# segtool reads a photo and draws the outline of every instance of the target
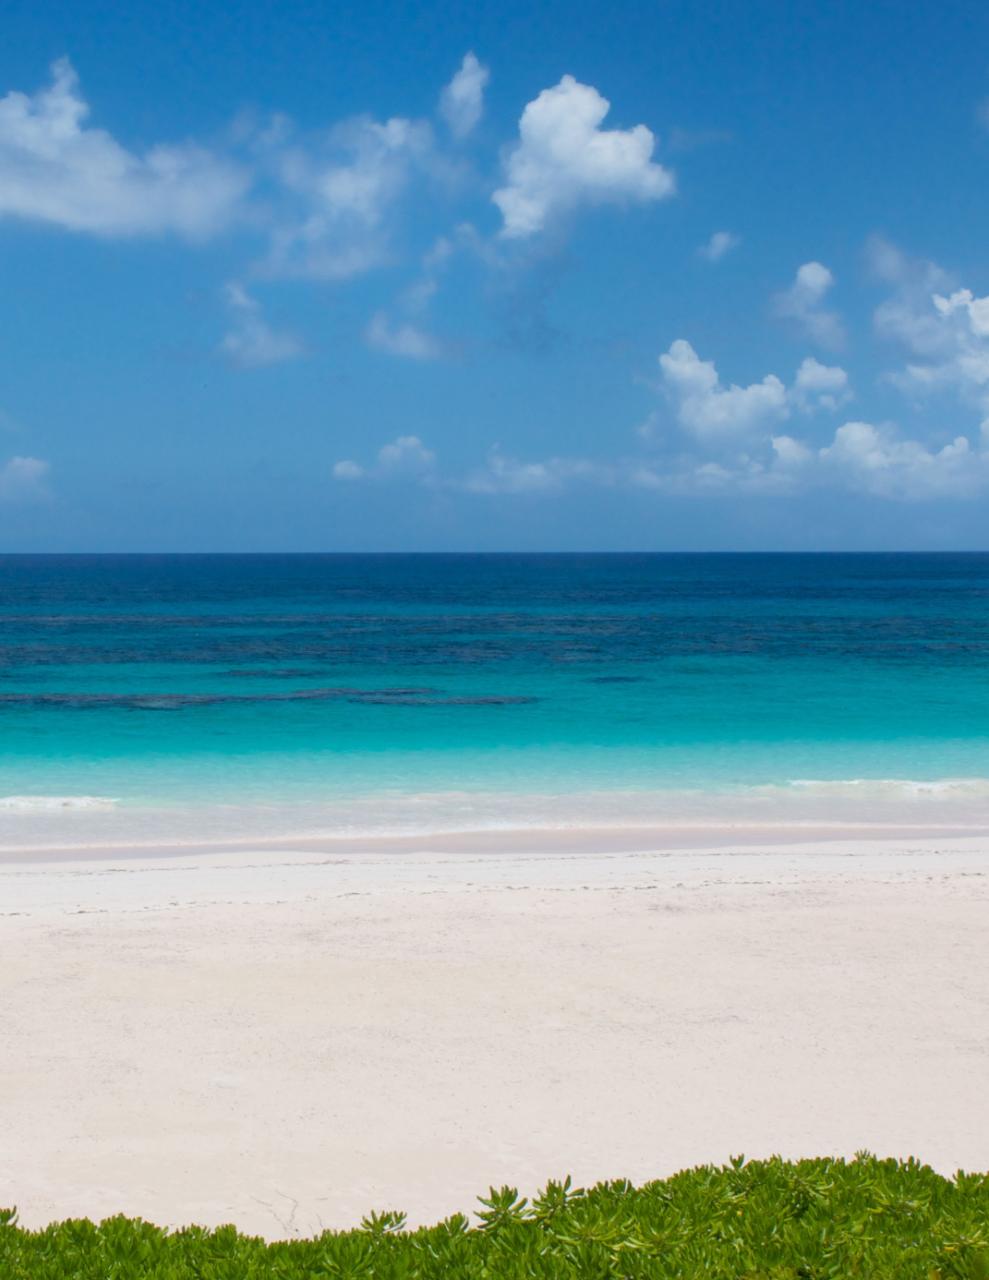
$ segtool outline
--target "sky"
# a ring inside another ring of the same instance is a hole
[[[989,549],[989,6],[969,1],[752,0],[473,4],[232,0],[221,6],[182,0],[6,0],[0,18],[0,549],[7,551],[796,550]]]

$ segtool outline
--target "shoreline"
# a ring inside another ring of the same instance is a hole
[[[24,856],[46,861],[61,858],[294,849],[345,853],[389,849],[396,853],[457,847],[530,850],[567,844],[575,849],[625,850],[646,847],[715,847],[741,839],[769,844],[811,840],[951,837],[989,833],[989,776],[943,777],[927,781],[889,776],[875,779],[809,780],[691,789],[653,788],[517,791],[454,789],[421,792],[389,787],[344,795],[314,792],[296,800],[290,791],[262,795],[247,789],[236,798],[129,801],[88,794],[9,795],[0,799],[0,863]]]
[[[857,841],[989,839],[989,823],[804,821],[790,820],[774,822],[684,822],[608,825],[470,827],[411,833],[315,833],[229,837],[195,840],[155,839],[59,843],[4,844],[0,833],[0,867],[18,863],[123,860],[295,852],[349,855],[390,853],[396,855],[436,852],[539,854],[566,851],[577,853],[634,853],[654,850],[717,849],[732,845],[769,846]]]

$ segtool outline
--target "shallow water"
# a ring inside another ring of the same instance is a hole
[[[103,839],[110,812],[119,832],[166,827],[208,833],[458,829],[464,826],[784,817],[788,819],[982,821],[989,813],[989,555],[109,556],[0,558],[0,843],[32,839],[55,823],[74,840]]]

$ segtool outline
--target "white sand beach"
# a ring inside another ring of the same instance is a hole
[[[227,851],[41,852],[0,855],[0,1135],[0,1203],[16,1203],[28,1225],[74,1215],[138,1214],[165,1224],[227,1222],[275,1238],[353,1224],[371,1208],[403,1207],[416,1222],[471,1208],[476,1194],[506,1181],[529,1192],[551,1177],[646,1179],[735,1154],[913,1154],[943,1170],[989,1167],[989,840],[978,835],[840,832],[735,832],[462,838]]]

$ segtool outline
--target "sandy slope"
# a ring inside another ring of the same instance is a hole
[[[419,847],[378,853],[341,849],[34,859],[0,861],[0,1203],[16,1202],[27,1222],[122,1211],[168,1222],[229,1222],[273,1236],[353,1223],[370,1207],[405,1207],[416,1220],[467,1208],[490,1181],[531,1189],[550,1176],[647,1178],[734,1153],[912,1152],[946,1170],[989,1166],[989,840],[951,836],[739,847],[724,835],[718,848],[600,853],[600,841],[533,840],[501,854],[465,838],[431,854]]]

